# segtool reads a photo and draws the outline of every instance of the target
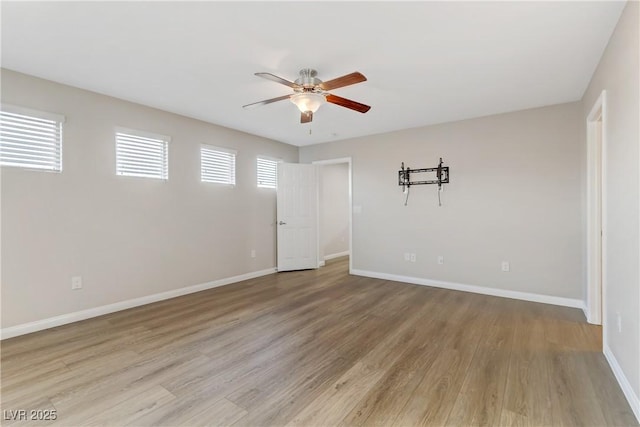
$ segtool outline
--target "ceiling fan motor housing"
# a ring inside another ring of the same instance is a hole
[[[316,70],[306,68],[299,71],[300,77],[294,82],[302,88],[298,91],[310,91],[316,89],[316,86],[323,82],[320,79],[316,78],[317,72]]]

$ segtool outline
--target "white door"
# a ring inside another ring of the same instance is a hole
[[[277,265],[278,271],[285,271],[318,268],[317,252],[318,248],[317,196],[317,166],[308,164],[299,164],[279,163],[278,168],[277,211]]]

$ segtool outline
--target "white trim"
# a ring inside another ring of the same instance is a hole
[[[324,256],[324,261],[329,260],[345,256],[347,256],[351,253],[348,250],[346,251],[340,252],[327,255]]]
[[[630,406],[637,420],[640,422],[640,399],[635,393],[631,385],[622,370],[617,360],[609,347],[605,343],[603,350],[603,352]]]
[[[58,121],[56,122],[64,123],[66,119],[64,115],[56,113],[47,112],[30,108],[10,104],[2,103],[0,105],[0,110],[12,113],[30,116],[42,119],[49,120]]]
[[[171,136],[155,133],[143,130],[134,129],[120,126],[115,126],[115,133],[122,133],[140,137],[145,138],[156,139],[165,141],[168,143],[170,143],[172,139]]]
[[[582,300],[538,294],[516,291],[463,284],[451,282],[439,281],[415,277],[405,276],[355,269],[350,273],[356,275],[400,282],[467,292],[534,302],[544,303],[549,304],[582,309],[585,303]]]
[[[0,339],[5,339],[63,325],[99,316],[160,301],[210,289],[246,280],[272,274],[276,272],[276,267],[266,269],[195,285],[123,301],[93,308],[70,313],[40,320],[0,329]]]
[[[341,158],[337,158],[324,160],[317,160],[312,162],[312,164],[321,165],[325,165],[347,163],[348,165],[348,211],[349,246],[348,254],[352,255],[353,247],[353,191],[352,185],[353,181],[352,177],[353,173],[352,162],[352,157],[345,157]],[[349,274],[353,274],[353,260],[354,256],[350,256],[349,261]],[[319,216],[319,205],[318,207],[318,218]]]
[[[586,302],[587,306],[586,315],[588,323],[603,324],[603,342],[606,343],[607,332],[606,327],[606,283],[607,263],[606,240],[607,236],[606,229],[607,218],[606,209],[606,166],[607,140],[606,136],[607,112],[606,91],[602,91],[586,119],[587,138],[587,262]],[[597,136],[598,120],[601,124],[599,140]]]
[[[256,159],[260,158],[277,162],[278,163],[282,163],[284,162],[283,158],[279,157],[275,157],[266,155],[258,154],[257,156],[256,154]]]
[[[230,154],[236,156],[238,155],[238,151],[230,148],[222,147],[209,144],[205,143],[201,143],[200,146],[210,150],[218,151]]]
[[[587,301],[583,301],[583,303],[582,310],[586,320],[587,320],[588,323],[592,323],[590,322],[589,321],[589,309]]]

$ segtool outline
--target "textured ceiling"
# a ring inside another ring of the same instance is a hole
[[[622,2],[293,2],[2,2],[2,67],[75,86],[299,146],[577,100],[581,98],[625,4]],[[288,87],[253,76],[254,72],[270,72],[291,80],[296,79],[299,68],[317,68],[319,79],[326,80],[358,70],[367,76],[369,81],[332,91],[337,95],[373,106],[365,115],[330,104],[322,105],[311,124],[300,125],[297,108],[287,100],[246,111],[241,105],[290,93]]]

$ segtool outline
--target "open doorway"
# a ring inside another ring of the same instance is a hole
[[[351,208],[352,204],[351,189],[351,157],[312,162],[319,167],[319,188],[318,221],[319,236],[318,245],[319,265],[323,266],[327,262],[338,260],[344,261],[348,256],[349,273],[352,268],[351,225]]]
[[[606,318],[606,187],[605,183],[606,171],[606,94],[604,90],[593,107],[587,119],[587,260],[587,305],[586,316],[589,323],[603,325],[603,333],[607,334],[605,324]]]

